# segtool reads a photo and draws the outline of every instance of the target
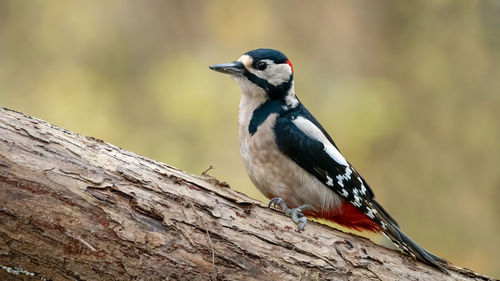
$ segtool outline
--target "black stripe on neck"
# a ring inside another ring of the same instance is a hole
[[[281,99],[286,96],[288,92],[292,85],[293,77],[293,73],[290,77],[288,81],[283,83],[276,86],[271,84],[266,80],[258,77],[252,73],[248,71],[244,74],[250,81],[259,87],[265,90],[268,96],[271,100],[277,100]]]
[[[275,113],[281,114],[285,112],[284,108],[285,104],[280,100],[268,100],[255,109],[254,111],[248,127],[248,131],[251,136],[255,133],[260,125],[268,118],[270,114]]]

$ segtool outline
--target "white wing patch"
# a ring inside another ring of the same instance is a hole
[[[336,148],[329,141],[326,137],[317,126],[316,126],[310,121],[303,117],[300,116],[292,121],[296,126],[308,136],[320,142],[324,145],[324,149],[327,154],[338,163],[345,166],[349,166],[346,160]],[[349,175],[350,178],[350,172]]]

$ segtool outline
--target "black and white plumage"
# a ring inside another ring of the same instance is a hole
[[[400,248],[424,262],[446,272],[437,261],[445,261],[428,252],[413,241],[400,229],[397,223],[380,205],[375,199],[372,189],[342,155],[332,139],[321,125],[295,96],[294,88],[293,65],[283,53],[270,49],[258,49],[246,53],[235,62],[210,66],[214,70],[232,75],[240,84],[242,93],[239,109],[239,128],[240,150],[248,175],[258,189],[275,204],[279,204],[291,218],[303,228],[307,220],[304,216],[323,218],[360,231],[365,230],[384,233]]]

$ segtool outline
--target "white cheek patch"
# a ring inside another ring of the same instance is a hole
[[[271,84],[276,86],[288,81],[292,72],[291,66],[285,63],[283,64],[276,64],[271,60],[266,59],[261,61],[268,63],[268,67],[264,70],[258,70],[251,68],[251,64],[253,60],[248,56],[244,54],[239,60],[244,64],[248,71],[258,77],[267,81]],[[245,55],[250,59],[250,64],[247,66],[243,60],[247,61],[249,59],[245,58]]]
[[[324,146],[324,151],[333,159],[338,163],[345,166],[349,166],[346,160],[336,148],[329,141],[319,128],[315,126],[312,122],[304,118],[299,116],[295,120],[291,121],[302,131],[308,136],[316,140],[321,142]]]
[[[289,80],[292,73],[291,67],[287,64],[270,64],[266,70],[262,72],[264,72],[264,74],[262,78],[267,80],[272,85],[276,86],[288,81]]]

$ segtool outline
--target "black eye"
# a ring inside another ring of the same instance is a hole
[[[261,61],[256,64],[256,68],[257,70],[261,70],[261,71],[266,69],[267,67],[267,63],[262,61]]]

